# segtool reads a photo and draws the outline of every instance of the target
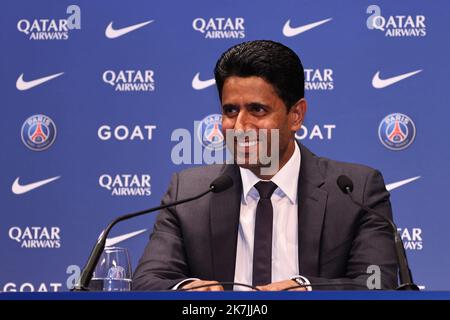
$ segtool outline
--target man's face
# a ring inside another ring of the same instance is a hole
[[[222,128],[225,138],[227,129],[245,133],[253,130],[252,138],[246,138],[245,142],[227,141],[229,148],[232,144],[235,150],[234,157],[239,166],[250,169],[257,175],[262,175],[255,171],[262,166],[259,155],[259,149],[264,150],[269,157],[273,157],[270,151],[273,144],[278,142],[270,140],[273,129],[278,129],[279,137],[277,152],[279,157],[279,167],[277,171],[286,163],[293,153],[295,146],[294,133],[300,129],[307,103],[303,99],[298,102],[288,111],[284,103],[275,91],[273,86],[260,77],[241,77],[233,76],[226,79],[222,91]],[[259,129],[267,129],[267,141],[264,141]],[[254,155],[258,155],[256,163],[250,160]]]

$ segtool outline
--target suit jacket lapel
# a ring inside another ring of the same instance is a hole
[[[242,184],[239,170],[237,166],[233,165],[224,165],[223,174],[227,174],[232,178],[234,183],[231,188],[223,192],[212,195],[212,199],[210,203],[210,215],[211,227],[210,225],[212,243],[213,273],[213,279],[219,281],[234,281],[237,241],[239,225],[240,204],[242,189]]]
[[[324,179],[321,173],[321,169],[319,166],[317,157],[313,154],[305,147],[300,144],[301,153],[301,165],[298,186],[298,230],[299,240],[298,244],[299,252],[299,271],[301,275],[310,276],[319,276],[321,238],[327,198],[328,195],[326,191],[319,188],[324,184]]]

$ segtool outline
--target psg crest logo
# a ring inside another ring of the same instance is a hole
[[[34,115],[28,118],[23,124],[21,130],[21,137],[24,144],[30,149],[34,151],[41,151],[45,150],[51,146],[54,142],[56,138],[56,127],[52,119],[47,116],[39,114],[40,115]]]
[[[415,138],[416,132],[416,128],[414,123],[411,118],[406,115],[399,113],[394,113],[385,117],[381,122],[379,126],[378,131],[379,138],[382,144],[388,149],[397,151],[402,150],[410,146],[413,142]]]
[[[220,150],[224,148],[224,137],[222,133],[222,115],[218,114],[209,115],[202,120],[198,126],[197,132],[197,136],[199,140],[205,148],[213,149],[216,150]]]

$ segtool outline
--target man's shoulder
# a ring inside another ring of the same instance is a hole
[[[384,189],[384,178],[379,170],[363,164],[340,161],[327,158],[318,158],[323,174],[325,183],[330,190],[334,190],[337,184],[337,181],[340,176],[347,176],[353,183],[355,189],[363,191],[366,187],[370,180],[370,185],[375,184],[379,187]]]
[[[210,165],[198,166],[185,169],[177,173],[180,179],[184,179],[201,180],[208,179],[212,178],[213,179],[218,176],[223,172],[225,165],[221,164],[214,164]]]
[[[210,188],[209,187],[212,181],[230,169],[229,166],[231,165],[218,164],[214,164],[210,165],[200,166],[188,168],[180,171],[176,174],[180,189],[181,187],[193,190],[197,190],[206,188]]]
[[[328,172],[329,171],[336,172],[342,174],[361,175],[365,175],[373,173],[378,171],[378,170],[369,166],[362,164],[350,162],[341,161],[324,157],[318,157],[318,160],[321,166],[326,168]]]
[[[343,161],[315,155],[315,154],[303,146],[302,149],[302,162],[303,160],[303,155],[310,161],[316,162],[322,175],[326,177],[330,175],[330,174],[335,175],[363,176],[369,175],[379,171],[376,169],[366,165],[358,163]]]
[[[227,166],[222,164],[210,165],[193,167],[185,169],[174,174],[173,178],[172,183],[175,182],[179,197],[187,197],[192,196],[200,192],[207,190],[212,182],[223,173]]]

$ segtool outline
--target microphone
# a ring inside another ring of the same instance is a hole
[[[352,195],[353,187],[353,183],[351,179],[344,175],[340,175],[337,180],[337,184],[341,191],[349,196],[350,200],[355,204],[366,211],[382,219],[387,222],[390,226],[392,230],[394,237],[396,253],[398,263],[399,267],[399,271],[400,285],[396,290],[419,290],[418,286],[413,283],[412,274],[408,264],[406,253],[395,223],[390,219],[382,215],[373,209],[368,207],[361,203],[355,200]]]
[[[152,208],[120,216],[113,220],[100,235],[81,274],[78,284],[74,287],[73,291],[89,291],[88,287],[92,277],[93,272],[104,249],[106,242],[107,236],[114,225],[121,221],[127,220],[141,215],[149,213],[195,200],[200,198],[211,192],[215,193],[219,193],[228,189],[233,185],[233,181],[231,177],[225,174],[215,179],[210,185],[209,189],[195,196]]]

